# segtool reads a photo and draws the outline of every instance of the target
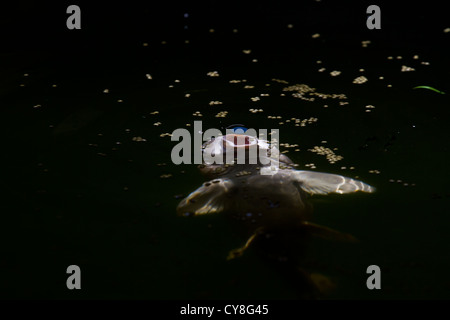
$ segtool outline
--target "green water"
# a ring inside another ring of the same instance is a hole
[[[238,260],[226,261],[227,252],[245,242],[221,215],[184,219],[176,216],[175,209],[181,198],[196,189],[204,181],[194,165],[173,165],[169,156],[174,143],[162,135],[202,119],[204,130],[240,123],[253,128],[279,128],[281,143],[298,144],[300,151],[289,150],[288,156],[306,170],[305,164],[315,163],[315,170],[355,177],[377,188],[374,194],[333,195],[313,198],[315,222],[352,234],[361,241],[356,244],[312,240],[308,247],[306,269],[325,275],[337,283],[336,288],[327,299],[414,299],[447,298],[450,287],[448,250],[449,236],[448,138],[449,96],[426,90],[412,90],[417,85],[428,85],[450,94],[448,35],[436,27],[434,41],[428,40],[424,33],[405,36],[400,31],[393,40],[389,33],[340,34],[325,25],[288,29],[286,19],[279,18],[273,28],[243,25],[236,34],[231,23],[217,26],[213,34],[214,22],[198,23],[190,33],[141,33],[129,39],[122,35],[116,42],[112,36],[98,42],[92,41],[73,49],[38,46],[31,49],[10,48],[2,52],[2,60],[11,62],[3,67],[0,92],[3,136],[2,223],[1,296],[5,298],[126,298],[161,299],[216,298],[299,299],[299,289],[251,250]],[[306,101],[293,97],[282,88],[295,84],[305,84],[327,94],[346,94],[348,105],[340,105],[337,99]],[[75,292],[66,289],[66,267],[72,264],[80,265],[82,272],[82,290]],[[382,274],[382,290],[368,290],[366,268],[373,264],[380,266]],[[323,156],[307,151],[315,146],[334,148],[343,159],[331,165]],[[307,119],[314,116],[319,120],[302,128],[283,121],[292,118]],[[362,74],[370,81],[353,85],[353,80]],[[401,65],[413,67],[415,71],[401,72]],[[366,49],[360,45],[362,40],[373,40]],[[225,118],[214,117],[221,111],[229,111]],[[207,77],[210,71],[218,71],[220,77]],[[250,108],[264,109],[261,113],[251,114]],[[329,75],[332,70],[342,71],[338,77]],[[132,137],[142,137],[147,141],[133,142]],[[267,119],[269,115],[281,116],[282,120]],[[365,111],[368,104],[376,107],[370,113]],[[271,79],[282,79],[290,84],[277,83]],[[209,101],[222,101],[221,105],[209,105]],[[194,111],[201,111],[202,117],[193,116]],[[310,36],[317,32],[321,34],[318,39]],[[245,83],[229,83],[245,79]]]

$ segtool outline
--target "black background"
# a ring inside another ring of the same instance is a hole
[[[32,156],[55,145],[33,139],[34,132],[26,129],[28,118],[21,124],[25,129],[19,132],[10,131],[22,112],[17,97],[23,97],[19,87],[9,87],[9,83],[36,66],[48,66],[57,74],[66,76],[68,83],[79,84],[103,72],[102,81],[116,73],[127,77],[136,74],[145,58],[156,65],[157,74],[163,75],[164,69],[158,69],[158,62],[174,60],[174,64],[190,61],[193,70],[198,65],[215,66],[218,58],[232,56],[235,49],[249,47],[258,52],[261,60],[275,58],[288,62],[297,59],[289,52],[303,52],[307,58],[322,54],[330,56],[329,60],[344,61],[351,66],[353,62],[342,48],[348,46],[348,52],[356,52],[362,39],[370,39],[375,45],[373,56],[387,56],[397,52],[420,50],[421,55],[438,62],[442,69],[424,73],[429,85],[445,88],[449,88],[450,52],[449,42],[442,42],[442,30],[450,26],[450,20],[443,2],[371,1],[303,1],[245,2],[217,1],[186,3],[143,1],[101,2],[97,1],[57,2],[19,1],[0,7],[1,58],[0,65],[2,92],[0,104],[6,107],[2,116],[4,144],[3,159],[9,162],[5,169],[6,182],[0,185],[4,190],[5,200],[2,204],[2,214],[6,214],[2,227],[3,244],[7,249],[0,266],[7,270],[1,274],[7,287],[0,292],[3,298],[145,298],[145,288],[131,292],[140,279],[133,271],[119,269],[124,265],[107,267],[96,263],[95,251],[87,258],[80,252],[75,241],[55,239],[50,227],[40,229],[47,221],[21,209],[30,199],[25,191],[18,197],[17,190],[26,189],[31,163],[40,162]],[[100,279],[93,293],[68,292],[64,287],[66,276],[62,267],[72,263],[74,257],[91,267],[83,274],[84,284]],[[81,30],[67,30],[66,25],[66,7],[76,3],[81,9]],[[381,30],[368,30],[366,26],[366,9],[371,3],[381,7]],[[434,119],[445,119],[450,111],[442,109],[437,110],[425,104],[433,96],[428,91],[417,98]],[[205,50],[212,53],[207,58],[181,52],[180,44],[188,38],[199,51]],[[150,48],[167,40],[167,49],[157,49],[150,55],[142,53],[129,54],[130,48],[134,53],[147,41]],[[316,46],[310,46],[313,33],[326,34],[326,53]],[[81,102],[94,92],[94,84],[87,86],[86,91],[69,99],[74,103]],[[125,218],[102,213],[92,224],[101,226],[104,218],[120,222]],[[136,211],[131,216],[141,222],[153,219]],[[439,127],[439,141],[446,141],[446,128]],[[57,200],[44,200],[57,206],[65,202],[65,197]],[[448,297],[447,291],[442,288],[433,297]],[[413,86],[413,81],[397,85],[400,89]],[[114,276],[123,271],[125,275],[115,283]],[[440,171],[429,175],[442,177],[447,173]],[[89,236],[87,242],[80,246],[89,252]],[[232,32],[234,28],[239,29],[239,37],[235,38]],[[287,24],[294,24],[294,29],[285,31]],[[58,142],[56,146],[64,151],[65,144]],[[233,67],[233,63],[227,62],[222,69]],[[446,258],[447,252],[440,250],[438,254]],[[172,212],[174,204],[163,208]],[[412,297],[425,298],[425,292]],[[210,37],[210,28],[215,29],[214,37]],[[215,276],[214,271],[208,271],[208,277]],[[145,108],[137,106],[133,111],[139,111]],[[383,298],[376,292],[372,298]],[[201,292],[193,298],[204,297]],[[152,293],[151,298],[158,297],[158,293]],[[189,285],[195,284],[195,280],[190,279]],[[165,279],[158,285],[163,288]],[[422,223],[418,217],[416,225]],[[144,266],[137,269],[143,272]],[[152,188],[159,190],[156,184]]]

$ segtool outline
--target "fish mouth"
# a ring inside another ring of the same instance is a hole
[[[268,151],[270,147],[267,141],[259,139],[253,136],[245,134],[234,134],[227,134],[223,136],[216,137],[210,140],[203,145],[203,152],[208,152],[213,155],[225,154],[235,152],[239,150],[249,150],[253,147],[259,151]]]
[[[238,148],[242,148],[247,149],[251,147],[252,146],[257,146],[258,144],[258,139],[254,137],[248,135],[238,134],[228,134],[224,136],[223,141],[223,147],[225,150],[229,148],[231,149]]]

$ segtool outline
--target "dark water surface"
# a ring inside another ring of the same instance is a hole
[[[82,3],[82,30],[65,30],[65,6],[25,4],[18,13],[22,19],[4,18],[2,26],[8,45],[1,48],[0,98],[3,147],[1,222],[2,247],[0,293],[3,298],[133,298],[156,299],[218,298],[299,299],[298,287],[250,250],[241,258],[226,262],[227,251],[241,245],[243,240],[220,214],[189,219],[176,217],[176,204],[204,181],[194,165],[173,165],[169,154],[175,143],[163,135],[201,119],[204,130],[242,123],[251,128],[280,128],[280,143],[299,144],[286,154],[307,171],[314,162],[316,170],[359,178],[377,188],[376,193],[314,197],[315,222],[355,235],[361,242],[352,244],[314,239],[308,247],[305,269],[330,278],[337,287],[325,298],[338,299],[410,299],[449,298],[450,189],[448,170],[449,145],[448,132],[450,79],[448,18],[437,8],[382,6],[382,30],[366,30],[366,3],[340,5],[323,1],[306,1],[296,7],[286,4],[248,8],[216,3],[203,6],[155,8],[149,4],[97,7]],[[345,100],[317,97],[313,102],[296,98],[282,88],[303,83],[323,94],[346,94]],[[66,289],[66,267],[74,263],[82,268],[82,290],[75,292]],[[366,268],[375,263],[382,271],[382,290],[368,290]],[[309,151],[318,145],[328,148],[344,158],[331,164],[325,156]],[[303,127],[288,119],[318,119]],[[448,94],[412,88],[421,85],[431,86]],[[369,81],[355,85],[354,79],[363,75]],[[228,111],[226,117],[215,117],[220,111]],[[416,70],[402,72],[402,65]],[[206,75],[217,70],[218,78]],[[333,70],[342,72],[336,76],[329,75]],[[264,110],[253,114],[249,109]],[[210,105],[213,100],[223,104]]]

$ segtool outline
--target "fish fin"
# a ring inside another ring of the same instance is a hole
[[[320,293],[323,296],[327,296],[333,292],[336,288],[337,284],[336,280],[326,275],[315,272],[316,273],[313,273],[309,274],[309,278],[316,288]]]
[[[227,179],[216,179],[204,183],[203,185],[183,199],[177,207],[177,214],[182,216],[199,215],[209,214],[222,212],[227,201],[225,198],[226,194],[232,186],[232,182]]]
[[[357,180],[339,175],[309,171],[300,171],[295,172],[296,179],[300,183],[300,187],[306,192],[312,194],[325,194],[332,193],[345,194],[359,191],[371,193],[375,191],[375,188],[369,185]]]
[[[258,228],[249,238],[243,246],[232,250],[228,253],[227,260],[231,260],[239,257],[243,255],[244,253],[255,240],[256,238],[262,234],[263,230],[263,228]]]
[[[333,229],[306,221],[300,222],[300,227],[304,229],[309,233],[315,236],[317,236],[328,240],[332,240],[348,242],[359,242],[356,238],[350,234],[341,232]]]

